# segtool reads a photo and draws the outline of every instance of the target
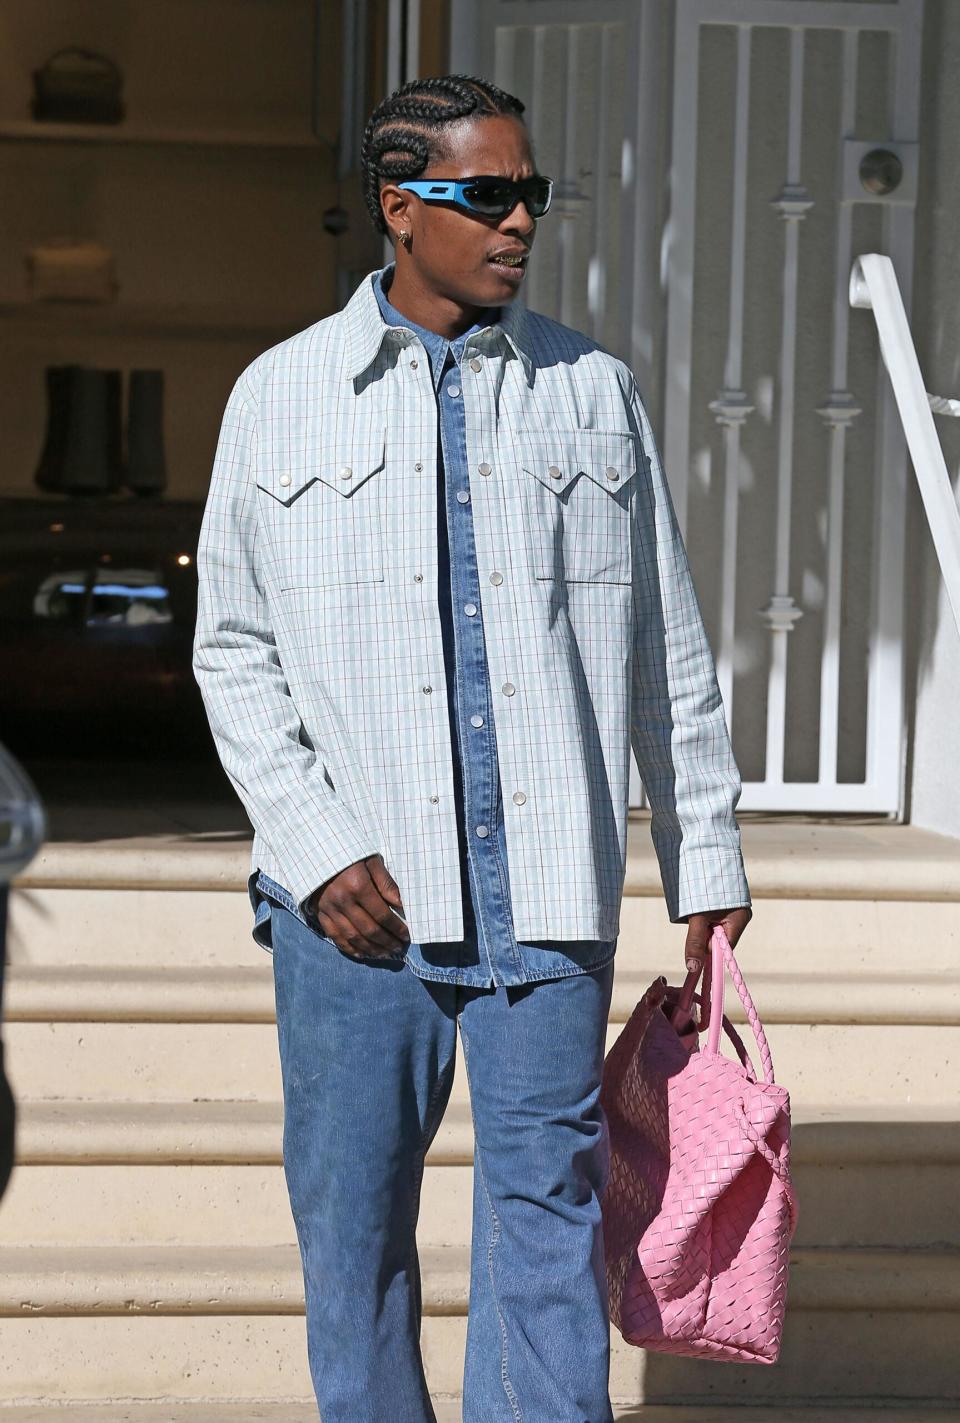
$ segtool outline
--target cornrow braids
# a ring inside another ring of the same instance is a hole
[[[379,191],[384,182],[417,178],[432,161],[444,161],[448,156],[444,129],[463,118],[506,114],[520,118],[526,106],[517,98],[488,81],[463,73],[412,80],[381,101],[371,114],[364,131],[360,151],[361,180],[365,202],[374,228],[385,236],[389,230],[382,211]]]

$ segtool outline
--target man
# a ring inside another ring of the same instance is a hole
[[[373,110],[361,148],[365,197],[375,226],[396,240],[396,261],[367,276],[344,309],[259,356],[238,379],[226,408],[202,534],[195,664],[220,756],[256,827],[250,885],[257,941],[273,950],[285,1109],[284,1162],[303,1260],[311,1370],[323,1423],[423,1423],[434,1418],[419,1353],[421,1291],[415,1232],[424,1159],[451,1093],[458,1030],[466,1063],[475,1136],[472,1254],[463,1405],[465,1423],[609,1423],[609,1328],[599,1205],[608,1172],[608,1140],[598,1100],[625,866],[629,744],[645,779],[670,919],[686,923],[686,959],[702,963],[714,922],[736,942],[751,914],[734,811],[740,788],[710,653],[650,425],[629,367],[584,336],[516,304],[551,183],[537,174],[519,101],[488,82],[458,74],[408,83]]]

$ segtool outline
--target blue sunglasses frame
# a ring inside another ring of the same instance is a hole
[[[530,179],[516,181],[489,175],[481,175],[484,179],[496,182],[509,188],[513,194],[513,201],[500,212],[492,212],[476,206],[467,195],[466,189],[475,185],[479,180],[478,176],[458,180],[411,180],[398,183],[396,187],[414,192],[425,202],[452,202],[470,212],[489,217],[504,217],[520,200],[527,202],[526,193]],[[544,182],[548,185],[546,204],[542,212],[534,217],[543,216],[551,206],[553,190],[553,180],[541,175],[536,175],[536,182]]]

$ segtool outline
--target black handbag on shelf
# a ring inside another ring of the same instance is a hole
[[[85,123],[118,123],[125,117],[125,107],[122,97],[123,75],[118,65],[106,55],[71,45],[54,53],[41,68],[33,71],[34,95],[31,108],[33,117],[39,121]]]

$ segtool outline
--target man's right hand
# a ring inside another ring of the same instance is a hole
[[[324,935],[332,940],[348,957],[395,957],[409,945],[410,936],[405,924],[393,911],[403,912],[399,889],[379,854],[374,854],[349,866],[327,881],[312,896],[309,905]]]

